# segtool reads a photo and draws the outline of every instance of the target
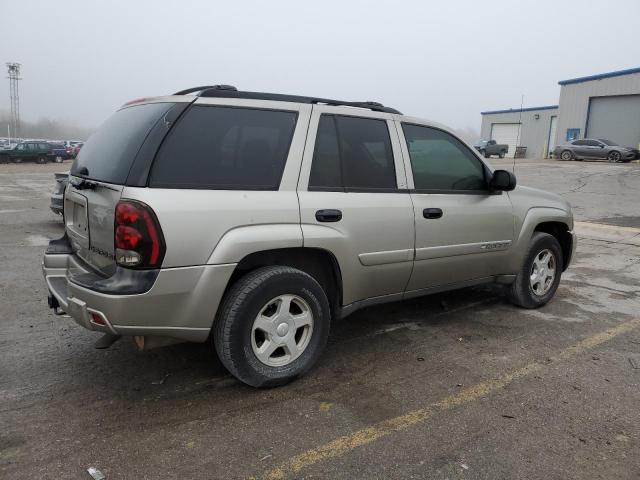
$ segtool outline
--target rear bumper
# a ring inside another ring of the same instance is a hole
[[[152,286],[144,293],[123,295],[103,293],[74,282],[73,277],[81,275],[85,277],[93,275],[72,253],[45,253],[43,261],[43,272],[50,294],[64,311],[79,325],[90,330],[119,335],[155,335],[172,337],[187,341],[202,342],[207,339],[219,304],[229,279],[235,268],[235,264],[193,266],[160,270]],[[99,316],[103,324],[95,323],[94,314]]]
[[[50,205],[50,209],[55,213],[61,215],[63,214],[63,194],[52,194],[51,197]]]

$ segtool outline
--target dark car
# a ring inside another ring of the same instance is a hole
[[[66,188],[68,182],[69,172],[65,172],[61,173],[54,173],[55,185],[54,190],[51,195],[50,209],[55,213],[59,215],[63,215],[64,209],[64,192]]]
[[[489,158],[493,155],[497,155],[501,158],[504,158],[507,153],[509,148],[507,144],[497,144],[495,140],[481,140],[474,145],[474,146],[485,158]]]
[[[553,154],[555,158],[566,161],[576,159],[576,160],[591,159],[607,160],[611,162],[628,162],[636,158],[637,154],[637,150],[630,147],[621,146],[616,143],[606,139],[579,139],[566,144],[557,146],[554,150]]]
[[[55,162],[60,163],[64,160],[66,160],[73,157],[68,153],[66,146],[61,143],[56,143],[50,142],[52,149],[53,153],[55,156]]]
[[[41,164],[47,163],[49,161],[55,161],[55,156],[52,147],[49,143],[42,141],[27,141],[18,144],[13,149],[0,151],[0,158],[3,163],[11,162],[18,163],[25,161],[31,160]]]

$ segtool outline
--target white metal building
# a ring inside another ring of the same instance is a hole
[[[482,112],[481,135],[483,139],[494,139],[500,143],[510,144],[509,155],[513,156],[516,144],[527,147],[526,158],[538,158],[546,156],[555,146],[577,138],[605,138],[626,146],[637,148],[640,144],[640,68],[624,70],[560,81],[560,96],[559,105],[542,107]]]

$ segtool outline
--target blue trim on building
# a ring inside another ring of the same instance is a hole
[[[559,85],[564,85],[573,84],[591,81],[614,77],[627,75],[631,74],[640,73],[640,67],[635,68],[622,70],[600,74],[559,81]]]
[[[549,105],[551,106],[532,107],[528,107],[520,109],[521,108],[513,109],[499,110],[491,111],[487,111],[481,112],[481,115],[495,114],[508,113],[515,113],[532,111],[557,109],[559,105]]]

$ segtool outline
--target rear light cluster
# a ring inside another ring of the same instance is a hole
[[[142,202],[131,200],[122,200],[117,204],[115,212],[115,254],[117,264],[126,267],[140,269],[160,267],[166,250],[163,236],[157,219],[151,208]]]

